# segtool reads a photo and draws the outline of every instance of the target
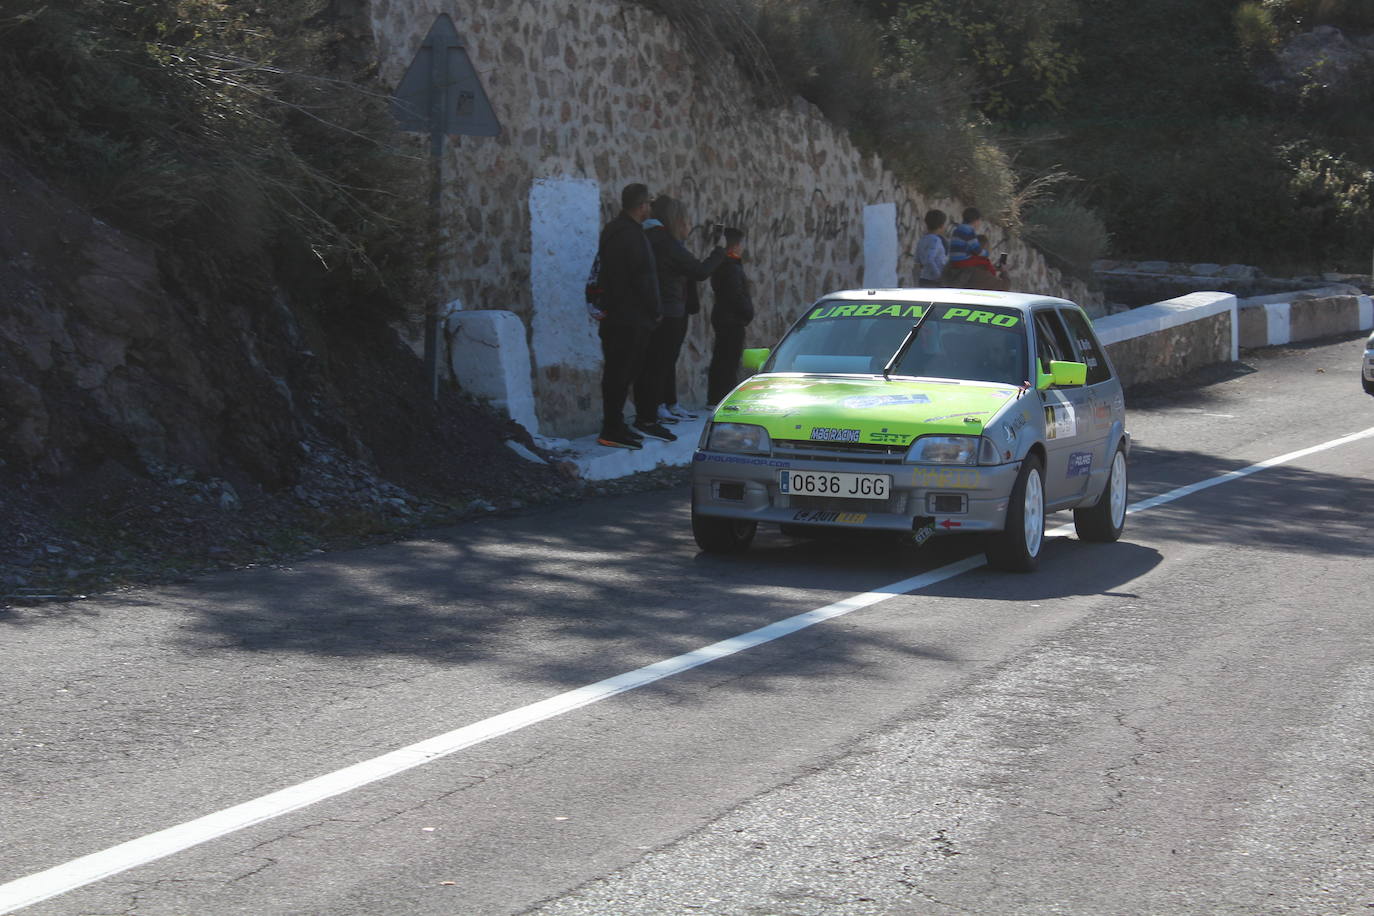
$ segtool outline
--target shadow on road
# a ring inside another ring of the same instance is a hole
[[[219,574],[157,593],[156,602],[185,614],[182,644],[189,651],[294,654],[331,659],[410,658],[441,666],[470,665],[494,659],[556,685],[578,685],[673,655],[936,568],[979,552],[978,541],[952,536],[918,550],[871,538],[794,540],[772,530],[761,531],[752,551],[734,558],[700,554],[691,538],[685,488],[602,500],[540,513],[463,525],[403,543],[323,556],[290,569]],[[1321,555],[1369,555],[1372,539],[1356,507],[1374,505],[1374,481],[1281,466],[1185,497],[1130,518],[1124,540],[1115,544],[1086,544],[1069,537],[1050,539],[1039,573],[1027,576],[980,570],[921,590],[931,596],[1025,602],[1080,595],[1131,595],[1130,583],[1167,559],[1132,539],[1133,534],[1166,526],[1169,540]],[[1133,501],[1237,469],[1243,464],[1197,452],[1139,448],[1133,457]],[[894,645],[891,637],[854,628],[826,629],[824,652],[812,645],[816,673],[853,664],[873,647],[935,660],[945,657],[925,645]],[[42,624],[50,607],[0,617],[0,625]],[[1072,521],[1070,512],[1051,516],[1050,527]]]

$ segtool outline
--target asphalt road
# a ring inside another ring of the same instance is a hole
[[[870,542],[800,542],[766,531],[742,559],[698,556],[688,530],[685,491],[632,496],[464,526],[410,542],[81,602],[0,611],[0,914],[33,899],[24,914],[651,914],[1374,913],[1374,645],[1369,558],[1374,554],[1374,436],[1327,447],[1134,512],[1120,544],[1094,545],[1053,537],[1036,575],[948,570],[974,551],[956,538],[913,552]],[[1362,345],[1352,340],[1249,353],[1231,378],[1128,400],[1133,503],[1374,428],[1374,404],[1356,380]],[[656,670],[588,692],[571,692],[819,608],[849,612],[711,660],[653,681]],[[914,590],[839,604],[899,581]]]

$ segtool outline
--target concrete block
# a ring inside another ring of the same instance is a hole
[[[1252,305],[1239,308],[1240,347],[1249,349],[1267,346],[1269,337],[1267,312],[1263,305]]]
[[[1266,334],[1268,345],[1281,345],[1289,343],[1292,339],[1291,330],[1291,304],[1287,302],[1277,302],[1265,305],[1264,309],[1266,316]]]
[[[1104,345],[1172,328],[1227,312],[1231,314],[1234,341],[1232,359],[1238,358],[1239,342],[1239,330],[1236,318],[1237,300],[1233,294],[1209,291],[1192,293],[1106,317],[1094,322],[1096,332]]]
[[[485,400],[523,426],[533,435],[538,435],[538,424],[532,387],[530,358],[524,323],[514,313],[500,310],[455,311],[449,318],[451,368],[460,386],[474,396]]]
[[[1320,298],[1296,299],[1291,303],[1290,318],[1290,341],[1312,340],[1357,330],[1359,326],[1359,312],[1357,298],[1352,295]]]

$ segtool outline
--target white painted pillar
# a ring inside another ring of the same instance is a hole
[[[898,286],[898,241],[896,205],[891,202],[865,206],[863,213],[863,244],[864,258],[863,287],[869,289],[891,288]]]
[[[1268,345],[1284,345],[1291,342],[1291,303],[1272,303],[1264,306],[1266,318]]]
[[[534,364],[540,367],[556,365],[587,369],[600,366],[601,354],[595,323],[589,320],[585,305],[585,283],[596,253],[600,228],[600,188],[594,180],[562,177],[536,178],[531,187],[529,201],[531,225],[531,287],[533,310],[531,347]]]

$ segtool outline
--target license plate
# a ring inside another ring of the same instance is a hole
[[[817,472],[779,471],[779,492],[786,495],[821,496],[839,498],[872,499],[887,499],[890,493],[891,475],[844,472]]]

